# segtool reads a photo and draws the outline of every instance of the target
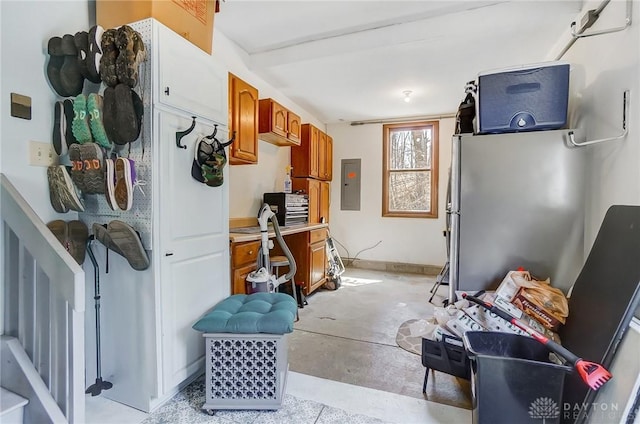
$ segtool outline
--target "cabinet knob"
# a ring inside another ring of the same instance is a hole
[[[172,252],[169,252],[165,253],[166,258],[167,257],[172,256],[175,254]]]
[[[253,255],[254,252],[251,250],[250,252],[249,250],[249,255]]]
[[[164,93],[168,96],[170,93],[170,89],[169,87],[165,87]]]

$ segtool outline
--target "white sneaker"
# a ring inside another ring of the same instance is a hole
[[[106,173],[105,184],[105,196],[108,204],[111,209],[115,211],[119,210],[118,204],[116,200],[115,193],[115,185],[116,181],[115,166],[113,159],[106,159],[105,162]]]

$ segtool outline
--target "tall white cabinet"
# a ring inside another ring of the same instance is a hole
[[[141,140],[132,144],[130,156],[136,160],[139,177],[146,178],[145,194],[136,191],[133,210],[126,212],[112,212],[101,199],[94,200],[82,218],[88,224],[119,219],[129,223],[141,232],[143,242],[151,260],[151,267],[143,272],[134,271],[123,258],[112,252],[109,256],[109,273],[105,273],[104,247],[96,243],[92,244],[100,267],[102,299],[102,377],[113,384],[113,388],[102,393],[106,397],[145,411],[154,409],[204,368],[204,344],[200,333],[190,327],[201,315],[229,294],[229,258],[228,213],[229,197],[228,166],[224,171],[225,183],[219,187],[210,187],[191,178],[191,167],[199,136],[212,134],[217,124],[219,141],[226,141],[228,134],[227,69],[218,61],[155,20],[147,19],[130,25],[142,35],[149,56],[141,68],[140,91],[145,105],[145,123]],[[95,330],[92,316],[87,319],[87,386],[95,380]],[[87,302],[93,303],[93,272],[87,260]],[[194,120],[194,130],[182,138],[183,149],[176,145],[176,132],[187,130]]]

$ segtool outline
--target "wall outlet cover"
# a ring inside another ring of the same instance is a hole
[[[52,165],[56,165],[58,161],[58,157],[55,151],[52,143],[47,143],[35,141],[29,141],[29,164],[32,166],[42,166],[47,167]]]

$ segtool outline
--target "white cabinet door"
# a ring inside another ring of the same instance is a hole
[[[158,23],[158,64],[157,93],[156,100],[162,104],[199,116],[212,120],[220,124],[228,125],[228,96],[227,92],[228,82],[227,69],[215,59],[162,24]]]
[[[154,115],[158,130],[156,150],[159,156],[158,194],[160,251],[161,271],[161,304],[163,381],[162,386],[166,393],[194,373],[202,363],[204,344],[201,334],[191,328],[197,319],[218,302],[230,294],[228,214],[228,165],[224,170],[225,183],[219,187],[210,187],[195,180],[191,175],[195,145],[200,135],[211,134],[213,127],[199,123],[192,132],[181,140],[187,149],[176,148],[175,133],[190,127],[191,116],[173,114],[155,110]]]

